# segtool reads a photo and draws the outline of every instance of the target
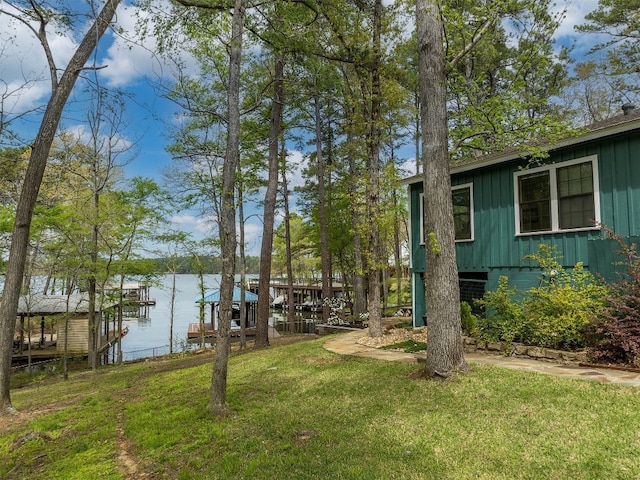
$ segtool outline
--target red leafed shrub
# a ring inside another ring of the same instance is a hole
[[[618,281],[610,285],[610,294],[606,298],[605,308],[599,313],[594,325],[595,342],[589,350],[590,358],[596,362],[607,362],[640,366],[640,254],[635,243],[627,244],[623,238],[611,231],[605,228],[610,237],[617,241],[620,246],[620,254],[624,257],[627,268],[626,272],[620,274]]]

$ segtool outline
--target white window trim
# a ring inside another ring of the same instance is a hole
[[[473,183],[468,183],[456,185],[452,185],[451,191],[458,190],[469,188],[470,194],[470,215],[471,239],[465,239],[455,240],[456,243],[473,242],[475,238],[474,223],[474,198]]]
[[[572,229],[559,229],[559,208],[556,173],[557,169],[577,164],[589,162],[592,164],[594,207],[595,220],[596,224],[601,222],[599,187],[598,158],[596,154],[591,156],[583,157],[572,160],[519,171],[513,174],[514,186],[514,194],[515,228],[516,236],[526,236],[550,233],[558,233],[582,231],[597,230],[598,226],[576,228]],[[520,209],[519,188],[518,181],[520,177],[543,171],[549,171],[551,214],[551,230],[528,232],[520,232]]]
[[[471,233],[471,238],[467,239],[455,240],[456,243],[470,242],[474,241],[475,236],[474,223],[474,204],[473,183],[464,183],[466,184],[452,185],[451,191],[467,188],[470,188],[470,211]],[[424,245],[424,193],[420,193],[419,198],[419,215],[420,223],[419,221],[420,233],[420,245]]]
[[[419,235],[420,241],[420,245],[425,245],[424,238],[424,192],[419,194],[419,221],[420,237]]]

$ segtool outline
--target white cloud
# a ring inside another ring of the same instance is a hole
[[[0,69],[1,89],[0,94],[13,94],[4,106],[12,114],[19,114],[33,109],[44,102],[50,93],[51,84],[47,62],[44,50],[32,30],[24,24],[6,14],[0,14]],[[47,28],[49,45],[55,62],[58,68],[64,68],[78,45],[74,39],[56,33],[56,29],[51,25]],[[2,8],[11,13],[12,9],[9,4],[3,3]],[[33,24],[34,28],[38,28],[37,24]]]
[[[150,33],[144,37],[140,28],[141,22],[152,22],[154,15],[160,15],[164,11],[170,11],[171,7],[169,2],[161,1],[157,4],[158,10],[154,12],[140,9],[134,6],[120,6],[117,11],[116,18],[116,28],[125,33],[121,36],[115,36],[102,61],[108,67],[100,72],[111,87],[121,87],[129,85],[142,78],[160,80],[174,73],[175,69],[171,61],[157,54],[157,37]],[[179,61],[191,72],[198,71],[197,63],[186,51],[182,49]]]
[[[287,181],[288,189],[291,193],[295,187],[304,186],[304,179],[302,176],[302,170],[307,161],[307,157],[301,152],[297,150],[289,150],[287,153]]]
[[[561,25],[554,36],[557,42],[562,45],[574,47],[574,57],[581,59],[594,45],[602,42],[608,40],[606,35],[587,33],[582,33],[575,30],[575,26],[586,24],[585,16],[589,13],[595,10],[598,6],[599,0],[564,0],[566,1],[555,5],[554,11],[559,12],[564,9],[565,11],[565,17]]]
[[[212,234],[212,219],[208,217],[196,216],[189,214],[182,214],[180,215],[175,215],[171,217],[171,225],[177,229],[202,236],[204,234]]]
[[[6,14],[0,14],[0,96],[5,92],[16,92],[4,106],[5,110],[10,106],[13,114],[29,111],[46,102],[50,92],[51,83],[45,54],[42,47],[32,31],[25,25]],[[88,63],[108,67],[98,71],[98,75],[111,87],[123,87],[131,85],[143,77],[158,79],[173,72],[168,62],[164,62],[154,53],[156,49],[156,38],[151,36],[141,39],[138,27],[138,17],[148,18],[151,14],[131,6],[122,5],[118,8],[115,18],[116,29],[121,29],[125,37],[116,35],[113,30],[108,30],[102,39],[97,58],[94,52]],[[47,29],[49,44],[59,72],[65,68],[78,45],[73,31],[70,35],[58,34],[51,24]],[[77,36],[83,34],[92,20],[90,18],[87,25],[79,26]],[[12,7],[3,1],[0,8],[10,11]],[[183,60],[193,65],[192,59],[186,55]],[[29,87],[18,91],[21,86]]]
[[[413,157],[405,160],[398,166],[401,173],[401,177],[404,178],[412,176],[416,174],[417,168],[417,163],[415,157]]]
[[[263,225],[259,219],[253,219],[245,223],[245,247],[247,255],[258,255],[261,249],[261,245],[263,230]],[[239,224],[237,227],[237,231],[239,231]]]
[[[170,219],[172,228],[176,230],[186,232],[192,235],[193,239],[200,240],[206,238],[217,238],[218,234],[216,230],[214,219],[210,217],[197,216],[189,213],[175,215]],[[247,255],[259,255],[263,231],[263,225],[260,219],[254,216],[245,223],[245,247]],[[240,232],[240,226],[236,224],[236,231]]]
[[[107,68],[101,71],[101,75],[106,78],[109,85],[113,87],[121,87],[133,83],[140,78],[148,76],[161,77],[162,67],[154,53],[156,49],[156,39],[151,37],[140,38],[138,27],[139,18],[148,19],[150,14],[139,10],[132,6],[119,6],[116,15],[116,27],[122,31],[126,37],[116,36],[107,50],[102,62]]]
[[[135,142],[118,133],[115,133],[110,136],[99,133],[97,140],[98,144],[98,149],[103,151],[104,155],[112,155],[114,158],[119,155],[128,151],[135,146]],[[64,132],[73,136],[72,137],[85,144],[91,145],[93,141],[93,137],[87,124],[78,124],[67,127],[64,127]]]

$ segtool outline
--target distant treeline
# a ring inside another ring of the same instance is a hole
[[[130,261],[127,269],[132,273],[136,274],[140,274],[152,272],[157,273],[164,273],[175,272],[181,274],[198,274],[201,268],[205,274],[220,274],[222,267],[222,261],[220,257],[199,257],[197,263],[190,257],[182,257],[176,258],[172,257],[160,258],[156,258],[138,259]],[[245,273],[254,274],[259,274],[259,257],[255,256],[250,256],[246,258],[247,269]],[[236,269],[239,273],[240,260],[236,259]]]

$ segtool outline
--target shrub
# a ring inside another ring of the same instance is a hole
[[[539,285],[521,293],[515,288],[509,288],[507,277],[501,277],[496,291],[487,293],[478,303],[486,307],[488,318],[477,321],[480,337],[488,341],[518,342],[542,347],[573,350],[586,346],[593,319],[593,312],[601,308],[608,291],[606,285],[584,270],[581,263],[577,263],[571,271],[567,272],[558,261],[554,248],[542,243],[536,253],[526,256],[525,260],[535,261],[546,274],[541,277]]]
[[[589,351],[589,355],[592,360],[600,362],[612,362],[640,366],[640,254],[637,249],[637,245],[633,243],[627,245],[623,238],[611,231],[605,228],[608,233],[620,246],[620,252],[626,260],[627,271],[621,274],[617,282],[611,285],[611,292],[606,298],[605,307],[598,312],[593,331],[595,335],[595,344]]]
[[[517,288],[509,288],[508,283],[508,278],[505,276],[500,276],[498,287],[495,291],[490,291],[486,292],[482,299],[476,300],[477,305],[485,307],[486,317],[478,319],[477,324],[477,328],[478,336],[487,341],[497,341],[501,340],[509,342],[518,341],[522,329],[520,324],[522,320],[521,306],[513,299],[517,292]]]
[[[594,317],[593,312],[602,308],[608,289],[604,284],[596,280],[594,276],[584,271],[582,263],[578,262],[570,273],[561,268],[557,268],[555,278],[551,277],[546,285],[544,281],[540,286],[529,289],[523,301],[523,311],[526,318],[526,322],[530,327],[530,338],[524,338],[525,342],[529,344],[551,348],[571,350],[587,346],[588,333]]]
[[[477,317],[472,313],[471,306],[467,302],[463,301],[461,304],[461,320],[462,330],[464,334],[469,335],[474,335],[477,328]]]

